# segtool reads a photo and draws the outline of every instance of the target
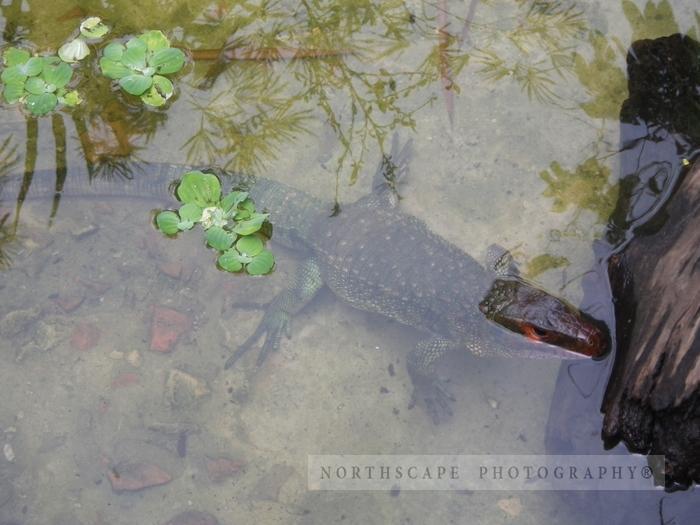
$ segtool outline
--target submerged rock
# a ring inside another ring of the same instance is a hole
[[[126,361],[132,366],[136,368],[140,367],[141,365],[142,359],[141,355],[138,351],[134,350],[133,350],[126,355]]]
[[[205,381],[187,373],[177,369],[173,369],[169,371],[165,384],[164,391],[164,395],[166,402],[174,408],[181,408],[189,406],[199,401],[210,394],[211,392]]]
[[[64,312],[69,313],[75,310],[83,303],[85,298],[84,295],[79,295],[68,293],[61,293],[54,297],[53,296],[53,300]]]
[[[235,475],[243,468],[244,464],[243,462],[224,457],[210,457],[208,455],[205,459],[205,463],[207,472],[211,481],[215,483],[220,483]]]
[[[112,380],[111,387],[115,389],[121,388],[133,385],[139,384],[140,380],[139,374],[132,372],[123,372],[118,375]]]
[[[154,306],[153,311],[153,316],[151,328],[151,334],[150,349],[157,352],[166,353],[171,352],[179,338],[191,328],[192,324],[190,317],[175,310],[166,307],[158,306]]]
[[[70,340],[72,347],[80,351],[86,351],[95,347],[99,341],[100,335],[100,331],[93,323],[81,322],[74,327]]]
[[[166,261],[161,263],[158,267],[160,271],[166,275],[175,279],[179,279],[182,274],[183,270],[183,266],[181,262],[177,261]]]
[[[146,488],[167,484],[172,480],[172,476],[157,465],[148,463],[121,463],[114,466],[109,469],[107,475],[114,492],[118,493],[139,491]]]

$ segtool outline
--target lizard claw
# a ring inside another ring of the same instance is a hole
[[[255,345],[259,338],[265,334],[265,340],[255,365],[260,367],[269,354],[279,348],[282,335],[286,334],[289,339],[290,335],[290,317],[286,312],[278,310],[268,310],[256,330],[234,353],[225,363],[224,369],[229,369]]]
[[[437,378],[432,379],[424,379],[416,384],[408,408],[411,409],[417,404],[418,400],[422,401],[434,424],[439,424],[448,420],[452,417],[453,413],[451,403],[457,400],[451,393],[446,386],[447,381]]]

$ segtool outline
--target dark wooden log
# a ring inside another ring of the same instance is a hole
[[[700,44],[687,37],[675,36],[635,42],[628,57],[630,95],[621,112],[622,138],[622,179],[628,190],[611,224],[609,237],[612,242],[621,242],[624,247],[609,259],[608,268],[615,310],[617,345],[615,361],[602,404],[604,415],[602,433],[607,447],[623,441],[631,451],[666,455],[666,484],[670,487],[683,487],[700,480],[700,160],[688,169],[689,161],[699,156],[700,138]]]
[[[666,455],[666,486],[683,487],[700,478],[700,406],[698,381],[700,372],[698,341],[700,298],[700,172],[700,164],[691,169],[684,164],[700,157],[700,44],[687,37],[677,35],[634,43],[628,55],[629,97],[621,109],[621,196],[604,240],[595,242],[594,249],[602,265],[584,278],[584,309],[614,325],[615,355],[601,362],[582,362],[562,365],[547,426],[546,446],[549,453],[601,454],[601,433],[608,449],[622,442],[632,451]]]
[[[603,404],[603,438],[611,445],[622,439],[632,451],[667,455],[667,483],[686,485],[692,481],[700,482],[700,161],[687,174],[665,208],[666,222],[655,235],[636,237],[623,252],[611,258],[609,270],[616,303],[618,334],[618,352]]]

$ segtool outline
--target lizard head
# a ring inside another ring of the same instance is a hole
[[[598,358],[606,354],[610,345],[610,338],[606,326],[601,322],[582,312],[570,304],[518,278],[495,279],[489,291],[479,305],[480,310],[488,319],[509,330],[522,335],[532,341],[555,346],[576,354]],[[551,357],[562,357],[561,353],[551,348]],[[539,354],[545,356],[548,351],[544,348]]]

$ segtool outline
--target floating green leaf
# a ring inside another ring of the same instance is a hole
[[[26,80],[24,85],[24,89],[31,94],[41,94],[46,92],[47,84],[42,78],[38,77],[32,77]]]
[[[168,235],[173,235],[179,231],[178,224],[180,220],[178,216],[175,212],[169,211],[163,211],[157,215],[156,219],[156,223],[159,229],[164,233]]]
[[[27,75],[23,73],[19,66],[14,66],[9,68],[4,69],[0,77],[3,82],[7,84],[14,83],[23,83],[27,80]]]
[[[158,75],[153,75],[153,84],[147,93],[141,96],[142,101],[147,104],[156,107],[162,106],[172,95],[174,91],[172,83],[165,77]]]
[[[238,260],[240,262],[245,265],[246,264],[250,263],[253,259],[253,257],[252,257],[247,254],[242,254],[236,250],[235,256]]]
[[[239,222],[233,227],[233,231],[238,234],[244,236],[249,235],[256,232],[261,228],[264,221],[268,218],[269,214],[264,214],[254,213],[249,219]]]
[[[136,70],[140,70],[146,67],[146,56],[147,48],[139,39],[133,39],[127,42],[126,48],[120,60],[125,65]]]
[[[131,69],[120,62],[104,57],[100,59],[100,67],[103,74],[109,78],[117,80],[132,74],[132,69]]]
[[[147,44],[137,37],[135,37],[128,40],[126,46],[127,50],[131,49],[132,50],[137,50],[144,53],[148,51]]]
[[[78,105],[82,103],[82,99],[77,91],[73,90],[66,93],[63,97],[59,97],[59,102],[64,104],[67,106],[74,106]]]
[[[251,275],[261,275],[269,273],[272,269],[274,265],[274,256],[269,250],[264,250],[256,256],[253,259],[246,267],[246,271]]]
[[[177,189],[177,197],[184,203],[193,203],[202,208],[214,206],[218,203],[220,197],[221,189],[219,180],[215,175],[202,173],[201,171],[192,171],[185,174]]]
[[[58,101],[56,95],[52,93],[44,93],[37,95],[29,95],[26,100],[26,108],[35,116],[42,116],[53,110],[56,106]]]
[[[218,265],[223,269],[230,272],[238,272],[243,268],[243,264],[238,260],[238,255],[235,249],[229,249],[222,254],[218,259]]]
[[[182,231],[191,229],[194,226],[195,222],[190,220],[182,220],[177,225],[178,229]]]
[[[239,209],[235,217],[237,220],[241,221],[249,219],[254,214],[256,210],[253,201],[249,198],[248,198],[238,205]]]
[[[222,200],[220,204],[221,208],[226,212],[228,212],[234,209],[248,197],[248,193],[241,191],[234,191],[225,196]]]
[[[15,82],[13,83],[5,83],[3,91],[3,95],[7,103],[14,103],[20,100],[24,94],[24,82]]]
[[[189,202],[180,207],[179,212],[180,217],[184,220],[189,220],[195,222],[200,221],[202,214],[202,208],[192,202]]]
[[[110,60],[115,61],[120,61],[125,51],[125,47],[122,43],[114,42],[109,44],[104,48],[103,53],[103,57]]]
[[[13,47],[4,50],[3,56],[4,64],[8,67],[12,67],[27,62],[32,55],[26,50]]]
[[[207,244],[213,248],[222,252],[228,250],[232,245],[234,241],[234,236],[219,226],[212,226],[208,231],[207,229],[206,238]]]
[[[76,38],[60,47],[58,51],[58,55],[64,62],[71,63],[79,61],[86,57],[90,54],[90,50],[85,41],[80,38]]]
[[[68,64],[62,63],[58,65],[50,65],[45,63],[43,69],[42,77],[47,84],[55,86],[54,89],[64,87],[70,80],[72,76],[72,69]]]
[[[141,100],[147,105],[154,107],[158,107],[162,106],[166,103],[166,99],[159,94],[154,85],[152,85],[150,89],[145,93],[141,96]]]
[[[141,95],[150,88],[153,82],[153,78],[138,74],[131,74],[120,79],[119,82],[120,86],[128,93],[135,95]]]
[[[22,73],[28,77],[35,76],[41,73],[43,68],[45,67],[45,61],[38,57],[32,57],[24,63],[16,66]]]
[[[262,252],[264,248],[264,243],[258,236],[252,235],[250,236],[244,236],[239,239],[236,244],[236,248],[240,253],[245,254],[251,257],[255,256]]]
[[[162,32],[158,30],[152,30],[147,32],[146,32],[139,36],[138,39],[145,44],[148,50],[152,52],[156,52],[169,47],[170,43],[166,36]]]
[[[83,21],[80,25],[80,32],[84,37],[94,39],[100,38],[109,32],[109,27],[103,23],[99,17],[89,17]]]
[[[55,56],[46,56],[42,57],[38,57],[42,62],[44,66],[48,66],[61,64],[62,61],[61,61],[59,57]]]
[[[166,100],[170,98],[174,92],[174,87],[171,81],[167,78],[163,76],[159,75],[154,75],[153,78],[154,87],[157,89],[161,96],[163,96]]]
[[[156,51],[149,60],[149,65],[156,68],[157,72],[163,75],[177,72],[183,67],[185,59],[184,53],[180,49],[174,48],[167,48]]]

